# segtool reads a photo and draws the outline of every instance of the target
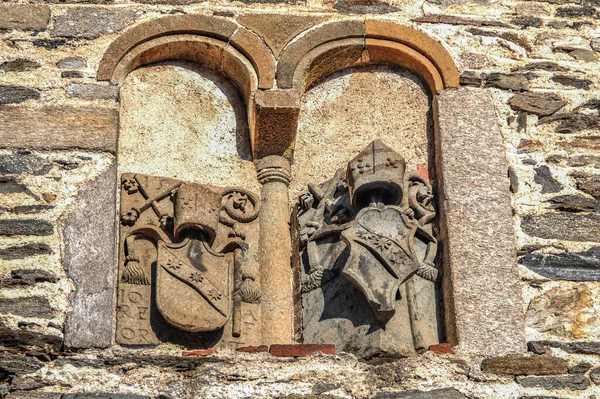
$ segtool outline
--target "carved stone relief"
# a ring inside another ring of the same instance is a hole
[[[370,144],[331,179],[321,184],[309,184],[308,189],[298,200],[299,243],[302,281],[303,335],[305,343],[335,343],[338,349],[365,355],[384,353],[408,356],[439,342],[438,317],[435,282],[439,280],[439,271],[434,262],[437,250],[437,242],[433,235],[432,222],[436,214],[433,204],[432,187],[426,178],[414,173],[406,173],[405,159],[377,139]]]
[[[224,188],[138,174],[125,173],[121,176],[120,255],[117,325],[117,343],[131,345],[157,344],[161,342],[174,342],[190,347],[211,347],[217,344],[238,346],[260,342],[260,296],[257,265],[249,255],[252,251],[248,238],[257,235],[257,218],[260,206],[257,195],[240,188]]]

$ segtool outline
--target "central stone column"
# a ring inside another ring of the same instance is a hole
[[[288,202],[288,189],[290,181],[290,163],[286,158],[276,155],[271,155],[260,159],[255,162],[258,180],[262,186],[261,195],[259,254],[261,287],[262,291],[261,301],[262,305],[262,342],[267,345],[274,344],[287,344],[292,342],[293,322],[292,272],[290,262],[291,241],[289,224],[290,218]]]

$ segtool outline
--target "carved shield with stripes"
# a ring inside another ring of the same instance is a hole
[[[232,273],[231,262],[225,255],[213,252],[204,240],[186,239],[182,244],[168,244],[162,241],[158,245],[158,250],[156,292],[156,301],[158,309],[167,322],[180,329],[192,332],[213,331],[223,327],[228,320],[231,312]]]

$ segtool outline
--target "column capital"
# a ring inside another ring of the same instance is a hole
[[[259,183],[263,185],[272,182],[279,182],[283,183],[287,186],[289,186],[291,178],[290,168],[291,169],[289,160],[283,156],[275,155],[270,155],[255,161],[255,165],[257,172],[257,176]]]

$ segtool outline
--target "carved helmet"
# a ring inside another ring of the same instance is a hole
[[[374,140],[353,159],[349,163],[347,169],[347,179],[352,206],[357,210],[369,206],[370,203],[377,202],[387,205],[400,205],[403,195],[403,186],[406,164],[404,158],[387,146],[380,140]]]

